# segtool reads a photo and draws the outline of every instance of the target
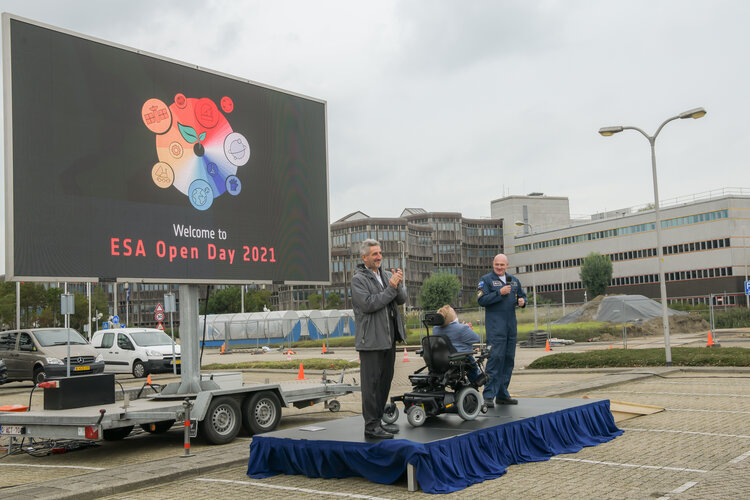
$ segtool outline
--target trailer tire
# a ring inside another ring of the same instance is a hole
[[[147,376],[147,371],[145,366],[143,362],[139,360],[136,360],[133,362],[132,373],[135,378],[141,378]]]
[[[253,394],[244,401],[243,408],[243,426],[250,435],[258,434],[271,431],[275,429],[281,417],[281,405],[278,397],[273,391],[261,391]]]
[[[159,434],[167,432],[174,424],[175,420],[168,420],[164,421],[155,422],[150,424],[140,424],[140,427],[145,431],[149,433],[155,434]]]
[[[131,432],[135,426],[129,426],[127,427],[123,427],[108,429],[104,429],[102,433],[103,439],[107,441],[116,441],[121,440],[128,436]]]
[[[203,420],[200,424],[201,432],[206,441],[212,444],[225,444],[231,442],[237,435],[240,429],[242,415],[239,404],[234,398],[223,396],[213,399]]]

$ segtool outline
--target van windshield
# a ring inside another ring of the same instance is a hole
[[[46,347],[57,345],[67,345],[68,339],[69,337],[71,345],[86,345],[87,341],[75,330],[71,329],[61,328],[60,329],[40,330],[33,330],[34,335],[41,346]]]
[[[172,345],[172,340],[168,335],[160,331],[158,332],[134,332],[130,334],[134,342],[139,346],[143,347],[165,345]]]

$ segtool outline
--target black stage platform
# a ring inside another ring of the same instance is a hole
[[[402,409],[397,423],[401,430],[393,439],[378,441],[364,438],[362,416],[352,417],[254,436],[250,449],[248,475],[254,479],[280,474],[304,474],[310,477],[336,478],[362,476],[377,483],[392,484],[407,471],[410,489],[415,489],[417,480],[424,491],[432,493],[445,493],[462,489],[472,484],[501,476],[509,465],[525,462],[545,460],[556,454],[578,452],[583,446],[591,446],[608,441],[622,433],[615,425],[607,400],[538,398],[519,398],[519,405],[500,405],[471,421],[464,421],[458,415],[446,414],[428,418],[423,426],[414,428],[408,423]]]

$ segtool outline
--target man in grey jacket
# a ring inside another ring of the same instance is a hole
[[[351,282],[351,294],[356,323],[355,345],[360,358],[362,409],[365,424],[364,437],[375,439],[389,439],[399,430],[397,425],[382,423],[382,418],[393,378],[395,358],[395,343],[406,339],[403,323],[397,306],[405,303],[406,295],[403,285],[403,271],[400,269],[390,272],[381,269],[382,254],[379,242],[373,239],[363,241],[360,248],[363,262],[357,266]]]

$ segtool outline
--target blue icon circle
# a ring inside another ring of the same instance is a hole
[[[229,194],[234,196],[238,195],[241,191],[242,185],[240,179],[235,175],[229,175],[226,179],[226,189]]]
[[[214,198],[212,189],[208,182],[202,179],[197,179],[191,183],[188,189],[188,195],[191,203],[197,210],[207,210],[212,204]]]

